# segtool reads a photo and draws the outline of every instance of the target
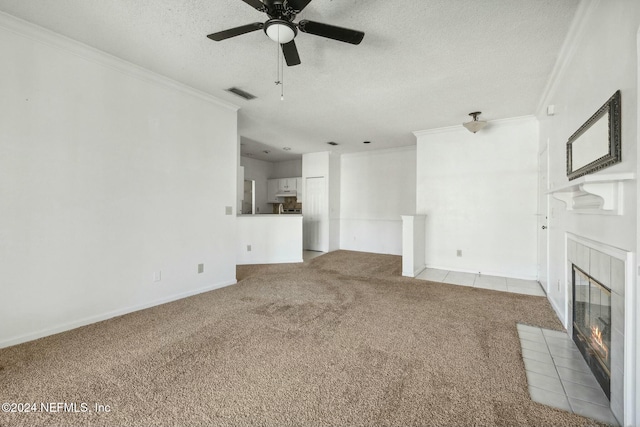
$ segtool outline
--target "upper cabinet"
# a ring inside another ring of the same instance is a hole
[[[284,197],[290,196],[291,197],[297,197],[297,201],[301,201],[301,194],[296,193],[301,190],[302,177],[293,178],[271,179],[267,180],[267,203],[280,203],[284,202]]]
[[[280,193],[295,193],[296,191],[296,178],[284,178],[278,180],[279,182],[278,189]]]

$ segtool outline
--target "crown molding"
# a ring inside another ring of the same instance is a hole
[[[0,28],[15,34],[59,50],[67,52],[91,62],[110,68],[132,77],[167,88],[175,90],[201,99],[232,111],[238,111],[241,107],[223,100],[203,91],[196,89],[164,76],[82,43],[4,12],[0,12]]]
[[[412,132],[417,138],[422,136],[445,133],[452,133],[459,132],[468,133],[468,130],[466,129],[461,124],[459,125],[451,126],[431,129],[416,131]],[[486,122],[492,127],[506,125],[516,123],[531,121],[537,121],[536,116],[532,115],[528,115],[524,116],[521,116],[509,118],[493,120]],[[487,127],[485,133],[491,128]]]
[[[405,146],[388,148],[374,149],[361,151],[347,152],[341,154],[341,157],[360,157],[372,155],[392,153],[396,152],[411,151],[416,151],[416,145],[414,144]]]
[[[560,80],[574,56],[577,48],[577,41],[583,37],[588,19],[592,15],[599,4],[601,0],[582,0],[578,7],[561,48],[556,62],[543,91],[536,110],[536,116],[540,117],[546,114],[545,109],[550,100],[555,93]]]

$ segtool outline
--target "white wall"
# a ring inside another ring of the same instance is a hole
[[[638,31],[640,24],[640,2],[628,0],[584,2],[561,55],[548,91],[543,98],[538,115],[540,122],[540,146],[549,145],[549,183],[551,188],[566,184],[566,140],[617,90],[621,90],[622,110],[622,162],[597,173],[632,172],[637,173],[638,157],[637,143],[638,139]],[[624,214],[619,216],[580,214],[566,211],[564,204],[550,197],[549,240],[549,281],[551,285],[548,297],[565,325],[569,322],[568,301],[571,296],[570,284],[566,281],[565,238],[567,232],[628,251],[637,252],[640,248],[637,223],[638,209],[637,185],[635,180],[624,183]],[[640,380],[640,373],[637,368],[637,356],[640,352],[640,339],[637,313],[640,309],[636,286],[637,278],[631,283],[627,283],[625,335],[632,331],[633,339],[627,342],[626,351],[633,350],[633,355],[626,354],[625,376],[627,380],[625,425],[640,425],[640,393],[636,390]],[[545,114],[547,105],[556,105],[556,114],[550,117]]]
[[[289,214],[283,215],[250,215],[238,217],[238,237],[236,244],[237,264],[262,264],[303,262],[302,251],[302,216]]]
[[[302,177],[302,158],[292,160],[277,162],[273,162],[273,169],[271,178],[281,178]]]
[[[0,68],[0,289],[0,348],[235,282],[235,253],[229,250],[235,243],[236,215],[225,215],[225,206],[233,207],[236,203],[237,145],[237,109],[196,91],[39,28],[0,13],[0,50],[3,64]],[[161,281],[153,282],[154,272],[161,272]],[[204,273],[197,274],[197,265],[204,263]]]
[[[529,279],[536,279],[537,159],[538,125],[534,116],[490,122],[486,128],[474,135],[461,126],[417,132],[417,167],[416,202],[418,214],[426,214],[426,267]],[[462,257],[457,257],[457,250],[462,250]]]
[[[244,168],[244,180],[255,180],[255,189],[256,213],[272,213],[272,205],[267,203],[267,180],[273,178],[274,163],[269,162],[242,156],[241,159],[241,164]]]
[[[402,224],[401,215],[411,215],[415,213],[416,203],[416,146],[397,149],[381,150],[341,155],[341,182],[340,249],[368,252],[402,255]]]
[[[566,143],[569,137],[620,88],[622,99],[622,162],[598,173],[604,174],[618,172],[637,172],[637,133],[636,38],[640,17],[640,3],[628,1],[615,1],[588,9],[581,22],[582,26],[561,59],[562,70],[557,76],[540,112],[540,145],[549,144],[549,172],[548,183],[551,188],[568,183],[566,175]],[[625,203],[623,216],[584,215],[566,211],[564,203],[550,197],[549,240],[550,254],[549,277],[550,289],[549,298],[563,321],[567,321],[567,303],[570,293],[565,280],[564,247],[565,231],[626,250],[636,251],[636,184],[632,181],[624,183]],[[547,105],[555,105],[557,113],[552,117],[545,114]]]
[[[417,277],[425,268],[425,238],[426,232],[425,225],[426,215],[402,215],[402,275],[409,277]]]

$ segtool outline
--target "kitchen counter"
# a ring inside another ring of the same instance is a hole
[[[237,216],[237,265],[258,264],[291,263],[303,262],[302,254],[303,250],[302,235],[302,228],[303,216],[299,214],[243,214]]]
[[[259,218],[268,217],[301,217],[304,215],[300,214],[290,214],[284,213],[282,214],[241,214],[237,216],[240,217],[255,217]]]

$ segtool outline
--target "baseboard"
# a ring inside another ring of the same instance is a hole
[[[546,297],[554,311],[559,320],[565,329],[568,329],[568,325],[566,325],[560,310],[553,299],[549,298],[549,295],[546,294],[546,291],[545,293]]]
[[[301,263],[305,261],[301,258],[297,258],[293,259],[273,260],[262,261],[242,262],[237,262],[237,265],[255,265],[276,264]]]
[[[427,266],[423,265],[413,270],[415,271],[411,272],[413,273],[407,273],[403,271],[402,274],[405,277],[411,277],[415,278],[416,277],[426,269],[426,267]]]
[[[46,329],[12,338],[0,342],[0,348],[5,348],[59,333],[127,314],[185,298],[202,293],[232,285],[238,282],[234,280],[215,284],[194,290],[174,295],[157,300],[142,304],[128,307],[88,317]]]
[[[443,266],[431,265],[427,265],[425,268],[450,271],[455,272],[475,274],[480,274],[486,276],[492,276],[509,278],[516,279],[537,281],[537,276],[529,276],[509,275],[503,272],[482,271],[482,272],[466,269],[454,268]]]

